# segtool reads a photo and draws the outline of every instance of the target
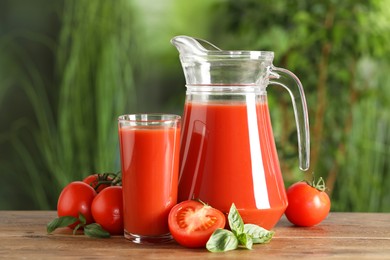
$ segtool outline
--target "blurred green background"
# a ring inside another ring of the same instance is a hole
[[[390,211],[390,2],[377,0],[312,1],[258,0],[203,0],[191,1],[169,0],[66,0],[0,0],[0,209],[55,209],[59,192],[70,181],[79,180],[93,172],[117,172],[119,168],[117,129],[117,116],[124,113],[151,112],[182,113],[185,90],[185,82],[176,50],[169,42],[173,36],[184,34],[206,39],[224,49],[271,50],[275,52],[274,65],[290,69],[300,78],[304,86],[309,110],[311,130],[311,166],[308,174],[298,171],[296,130],[290,98],[287,92],[275,87],[268,88],[275,138],[286,185],[302,179],[310,179],[311,173],[325,178],[331,195],[333,211]]]

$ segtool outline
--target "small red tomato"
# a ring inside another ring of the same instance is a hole
[[[196,201],[188,200],[189,201],[184,201],[174,206],[169,213],[168,222],[170,231],[174,239],[181,245],[192,248],[204,247],[212,234],[216,229],[225,227],[226,219],[224,214],[219,210],[212,207]]]
[[[94,222],[91,211],[91,204],[97,193],[92,187],[85,183],[80,181],[75,181],[67,185],[62,191],[59,197],[57,204],[57,211],[58,217],[68,216],[72,216],[78,218],[80,212],[86,219],[86,225]],[[79,222],[77,222],[69,226],[70,228],[74,228]]]
[[[287,189],[288,206],[285,212],[287,219],[292,223],[298,226],[303,226],[307,227],[316,225],[326,218],[330,210],[331,203],[328,194],[324,191],[325,187],[324,182],[321,177],[317,184],[314,183],[310,184],[304,181],[298,182],[294,184]]]
[[[112,177],[107,175],[108,174],[92,174],[83,179],[83,183],[84,182],[93,187],[96,191],[98,193],[104,189],[110,186],[113,179]]]
[[[122,187],[120,186],[110,186],[101,191],[95,198],[92,203],[92,214],[95,222],[101,225],[104,230],[108,231],[112,235],[118,235],[123,234],[123,210]]]

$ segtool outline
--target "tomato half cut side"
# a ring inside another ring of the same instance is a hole
[[[216,209],[197,201],[187,200],[189,201],[184,201],[174,206],[171,210],[168,219],[169,229],[174,239],[183,246],[193,248],[204,247],[212,234],[216,229],[225,227],[226,221],[225,215],[220,210]]]

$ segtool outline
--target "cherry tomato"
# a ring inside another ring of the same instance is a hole
[[[285,212],[287,219],[292,223],[298,226],[303,226],[307,227],[316,225],[326,218],[330,210],[331,203],[328,194],[324,191],[325,189],[322,178],[316,185],[314,182],[310,184],[304,181],[298,182],[294,184],[287,189],[288,206]],[[322,181],[322,184],[319,183]]]
[[[120,186],[110,186],[101,191],[95,198],[92,203],[92,214],[95,222],[101,225],[104,230],[108,231],[112,235],[118,235],[123,234],[123,210],[122,187]]]
[[[84,182],[93,187],[96,191],[98,193],[104,189],[110,186],[111,186],[111,182],[113,179],[113,178],[104,174],[92,174],[83,179],[83,183]]]
[[[57,204],[57,211],[58,217],[67,216],[72,216],[78,218],[80,212],[86,219],[86,223],[89,224],[94,222],[91,211],[91,204],[97,193],[92,187],[85,183],[80,181],[75,181],[67,185],[62,191],[59,197]],[[68,227],[73,228],[79,223],[77,222]]]
[[[220,211],[212,207],[196,201],[188,200],[189,201],[184,201],[174,206],[169,213],[168,222],[170,231],[174,239],[180,244],[184,246],[193,248],[204,247],[212,234],[216,229],[225,227],[226,219],[224,214]]]

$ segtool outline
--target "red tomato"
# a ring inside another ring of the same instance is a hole
[[[86,223],[89,224],[94,222],[91,211],[91,204],[97,193],[92,187],[85,183],[80,181],[75,181],[67,185],[62,191],[59,197],[57,205],[57,211],[58,217],[67,216],[79,217],[79,213],[83,214],[86,219]],[[78,222],[69,226],[70,228],[74,228],[78,223]]]
[[[225,227],[226,220],[225,216],[221,211],[196,201],[188,200],[189,201],[184,201],[174,206],[169,213],[168,222],[170,231],[174,239],[180,244],[184,246],[193,248],[200,247],[204,247],[212,234],[216,229]]]
[[[304,181],[302,181],[294,184],[287,189],[288,206],[286,210],[285,214],[288,220],[292,223],[298,226],[305,226],[307,227],[319,224],[323,220],[326,218],[330,210],[331,203],[328,194],[324,191],[325,189],[324,185],[315,184],[313,183],[312,185]],[[322,177],[318,183],[323,182]]]
[[[103,189],[108,187],[111,186],[111,182],[113,178],[109,176],[102,174],[93,174],[88,176],[82,181],[93,187],[96,191],[98,193],[103,190]]]
[[[123,234],[123,210],[122,187],[120,186],[110,186],[101,191],[95,198],[92,203],[92,214],[95,221],[102,226],[102,228],[109,232],[112,235],[118,235]]]

